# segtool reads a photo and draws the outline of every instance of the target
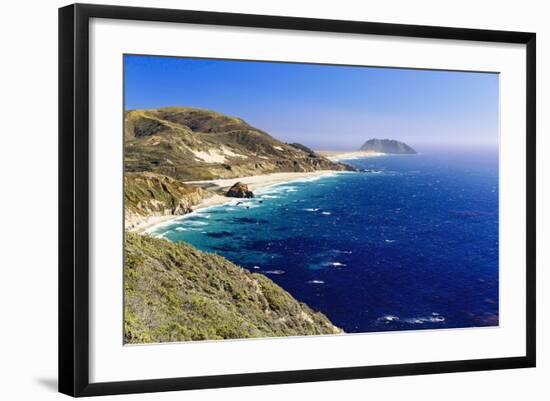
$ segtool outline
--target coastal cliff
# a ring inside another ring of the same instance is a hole
[[[228,201],[228,196],[252,197],[253,193],[244,181],[254,185],[255,181],[277,182],[282,175],[324,174],[328,171],[354,170],[351,166],[332,161],[299,144],[286,144],[251,126],[241,119],[206,110],[172,107],[152,110],[135,110],[125,113],[125,166],[124,189],[125,211],[125,292],[124,339],[125,343],[138,343],[325,334],[342,333],[325,316],[302,304],[264,275],[251,273],[220,256],[203,252],[185,243],[175,243],[130,231],[142,232],[152,225],[173,217],[191,212],[196,207]]]
[[[389,154],[417,154],[416,150],[404,143],[396,140],[384,139],[378,139],[374,138],[368,140],[361,146],[360,151],[370,151]]]
[[[207,110],[184,107],[167,107],[158,109],[132,110],[125,113],[125,172],[152,172],[168,176],[181,181],[208,180],[220,178],[231,178],[281,172],[310,172],[320,170],[346,171],[354,169],[346,164],[331,161],[302,145],[283,143],[265,132],[250,125],[242,119]]]
[[[173,216],[182,215],[190,212],[192,207],[198,204],[205,199],[214,195],[198,187],[186,184],[166,176],[146,172],[144,173],[126,173],[124,179],[125,190],[124,194],[125,206],[125,225],[126,229],[134,229],[152,217],[159,216]]]
[[[124,343],[139,343],[286,336],[332,334],[343,333],[321,313],[312,311],[307,305],[299,302],[288,293],[264,275],[251,273],[220,256],[200,251],[184,243],[172,243],[166,240],[125,232],[125,265],[124,269],[125,301]]]

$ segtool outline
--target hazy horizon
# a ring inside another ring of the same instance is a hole
[[[485,73],[405,69],[374,67],[350,67],[307,64],[179,58],[173,57],[124,55],[125,77],[125,110],[180,106],[203,108],[238,117],[284,142],[298,142],[317,150],[357,150],[369,138],[394,139],[405,142],[421,152],[441,148],[494,148],[498,147],[499,105],[499,74]]]

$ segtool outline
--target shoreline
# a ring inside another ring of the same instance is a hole
[[[184,183],[206,188],[216,191],[228,189],[237,182],[245,183],[252,191],[275,185],[306,178],[311,178],[340,173],[343,171],[333,170],[317,170],[319,171],[307,172],[295,172],[273,173],[241,177],[225,179],[221,179],[194,181],[185,181]],[[232,200],[237,198],[228,198]]]
[[[210,191],[217,191],[227,189],[237,182],[242,182],[247,185],[253,191],[262,189],[273,186],[310,178],[319,178],[333,175],[343,172],[332,170],[318,170],[320,171],[308,172],[270,173],[270,174],[250,176],[227,179],[206,180],[198,181],[188,181],[184,183],[188,184],[207,187]],[[199,210],[241,200],[241,198],[227,197],[214,193],[213,195],[192,206],[190,213],[179,215],[156,215],[143,217],[143,220],[127,230],[141,234],[146,234],[156,228],[170,223],[174,220],[187,216]]]
[[[376,157],[388,155],[384,153],[372,151],[330,151],[320,150],[318,151],[314,151],[318,154],[325,157],[334,162],[345,160],[350,160],[363,158],[370,157]]]

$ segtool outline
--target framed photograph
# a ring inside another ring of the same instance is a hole
[[[531,33],[223,13],[77,4],[59,9],[59,391],[74,396],[83,396],[535,367],[535,33]]]

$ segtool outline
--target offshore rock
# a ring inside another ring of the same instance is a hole
[[[241,182],[237,182],[227,191],[226,196],[230,197],[241,198],[253,198],[254,196],[253,192],[249,189],[247,185]]]
[[[384,139],[378,139],[374,138],[370,139],[363,144],[360,149],[362,151],[372,151],[389,154],[417,154],[416,150],[404,143],[396,140]]]

